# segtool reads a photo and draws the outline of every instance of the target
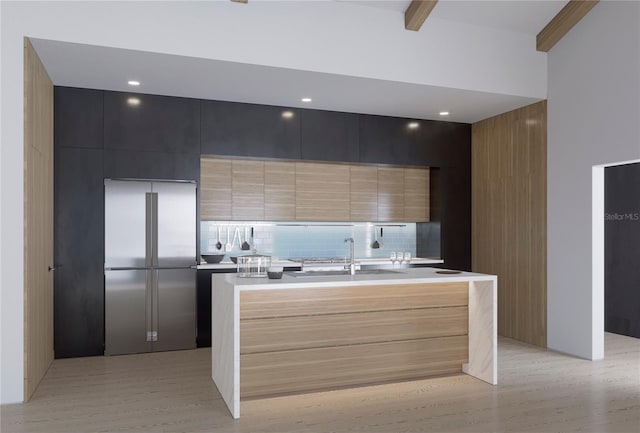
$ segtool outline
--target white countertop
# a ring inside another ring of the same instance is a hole
[[[237,265],[229,260],[222,261],[224,262],[214,264],[202,263],[197,265],[197,269],[236,269]],[[387,258],[356,258],[356,264],[365,265],[391,265],[391,261]],[[411,260],[411,264],[418,265],[439,264],[444,263],[444,260],[436,258],[424,258],[416,257]],[[294,267],[300,266],[300,263],[284,259],[282,260],[276,259],[278,260],[272,260],[271,266]]]
[[[317,276],[295,277],[285,272],[282,279],[254,278],[242,278],[234,274],[215,274],[213,279],[220,279],[240,290],[253,290],[286,289],[324,287],[378,285],[391,284],[437,283],[479,281],[496,281],[497,277],[493,275],[475,273],[463,271],[457,274],[438,274],[439,268],[401,268],[392,273],[387,273],[367,275],[366,272],[354,275]]]

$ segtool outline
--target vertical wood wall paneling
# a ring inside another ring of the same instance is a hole
[[[232,160],[232,214],[233,220],[264,220],[264,161]]]
[[[295,219],[295,164],[284,162],[264,161],[264,220],[286,221]]]
[[[228,220],[232,219],[232,161],[228,160],[214,159],[202,157],[201,161],[200,204],[201,220]]]
[[[430,176],[428,168],[404,168],[404,220],[412,222],[428,222],[430,219]]]
[[[400,221],[404,220],[404,206],[405,202],[404,189],[404,169],[400,168],[387,168],[380,167],[378,170],[378,221]]]
[[[498,331],[501,335],[546,348],[546,318],[547,314],[546,291],[546,100],[526,107],[475,123],[472,127],[472,267],[474,271],[498,275]]]
[[[350,221],[378,221],[378,168],[374,166],[350,166],[350,173],[351,180],[350,185]]]
[[[54,359],[53,342],[53,274],[48,269],[53,263],[53,85],[48,75],[29,40],[25,37],[24,42],[24,193],[24,383],[24,401],[29,400]]]

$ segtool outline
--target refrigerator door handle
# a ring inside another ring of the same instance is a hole
[[[152,328],[151,326],[153,340],[151,341],[158,342],[158,334],[159,312],[159,291],[158,287],[159,281],[159,269],[154,269],[150,271],[153,276],[152,279],[153,294],[152,295]]]
[[[152,305],[153,289],[153,270],[147,270],[145,273],[145,321],[146,341],[150,342],[154,341],[153,330],[153,323],[152,319],[153,315]]]
[[[146,237],[145,235],[146,243],[146,254],[145,263],[147,267],[154,267],[158,265],[158,194],[154,192],[146,192],[146,217],[145,221]]]

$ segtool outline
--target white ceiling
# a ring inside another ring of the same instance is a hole
[[[569,0],[439,0],[429,17],[442,19],[532,35],[537,35],[552,18],[567,4]],[[390,10],[403,14],[411,2],[410,0],[336,0],[353,4]]]
[[[438,113],[444,109],[452,114],[447,120],[470,123],[535,102],[534,98],[341,75],[190,57],[38,39],[33,39],[33,44],[55,85],[199,98],[394,116],[423,119],[440,119]],[[440,0],[431,17],[500,29],[515,29],[519,32],[536,34],[567,1],[446,1]],[[348,1],[359,6],[380,8],[402,13],[410,1]],[[300,103],[300,95],[313,95],[315,101],[311,104]],[[136,88],[127,86],[126,79],[139,79],[143,84]]]

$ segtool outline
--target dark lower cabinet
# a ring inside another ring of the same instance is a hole
[[[104,294],[103,281],[104,245],[103,178],[102,173],[103,151],[96,149],[66,148],[57,148],[55,152],[54,173],[54,260],[56,268],[54,276],[54,349],[56,358],[99,355],[103,355],[104,317]]]
[[[197,334],[196,343],[197,347],[211,347],[211,302],[212,298],[211,291],[211,285],[213,270],[199,269],[197,273]]]
[[[605,327],[605,331],[640,338],[640,163],[605,168]]]

